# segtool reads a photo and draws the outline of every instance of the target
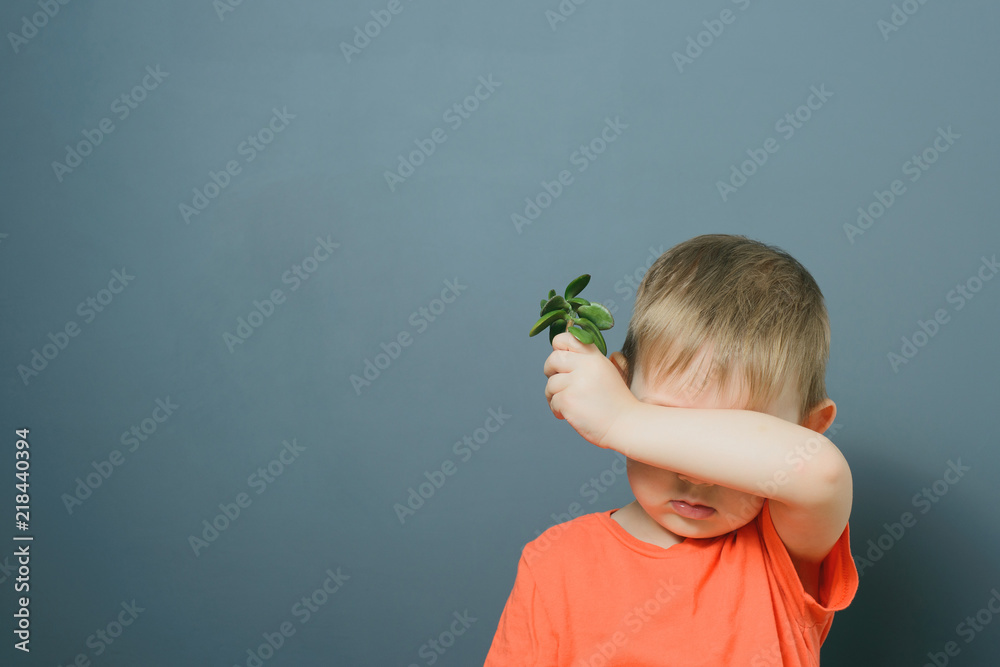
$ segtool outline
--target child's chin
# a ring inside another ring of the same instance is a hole
[[[718,525],[718,522],[711,520],[701,520],[697,522],[674,515],[671,515],[660,522],[662,526],[671,532],[681,537],[688,538],[702,538],[713,537],[728,532]]]

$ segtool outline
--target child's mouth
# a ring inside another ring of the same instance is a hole
[[[706,519],[712,516],[716,512],[713,508],[702,505],[693,505],[684,501],[674,500],[669,503],[677,514],[683,517],[691,519]]]

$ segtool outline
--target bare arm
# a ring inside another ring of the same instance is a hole
[[[833,443],[822,434],[765,413],[746,410],[724,409],[673,408],[635,401],[631,409],[615,421],[605,440],[606,445],[632,459],[741,491],[792,505],[809,506],[823,501],[839,488],[839,478],[849,473],[846,460]]]
[[[679,408],[637,402],[609,428],[606,441],[609,447],[632,459],[747,493],[771,499],[771,515],[776,529],[804,580],[805,568],[819,563],[828,553],[842,533],[850,515],[853,497],[851,472],[846,460],[838,448],[822,434],[765,413],[746,410]]]

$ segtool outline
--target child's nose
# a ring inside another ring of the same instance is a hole
[[[678,474],[678,476],[681,480],[685,481],[694,485],[712,485],[711,483],[705,482],[696,478],[687,476],[686,475]]]

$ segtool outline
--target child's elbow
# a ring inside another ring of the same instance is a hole
[[[816,485],[818,493],[817,504],[828,506],[838,506],[845,517],[849,516],[853,498],[853,479],[849,464],[840,451],[830,442],[830,455],[823,464],[819,472],[819,481]]]
[[[851,471],[847,460],[836,446],[823,436],[819,436],[824,443],[820,450],[823,454],[812,461],[809,488],[809,498],[805,504],[816,506],[827,506],[846,502],[849,507],[853,493],[853,481]]]

